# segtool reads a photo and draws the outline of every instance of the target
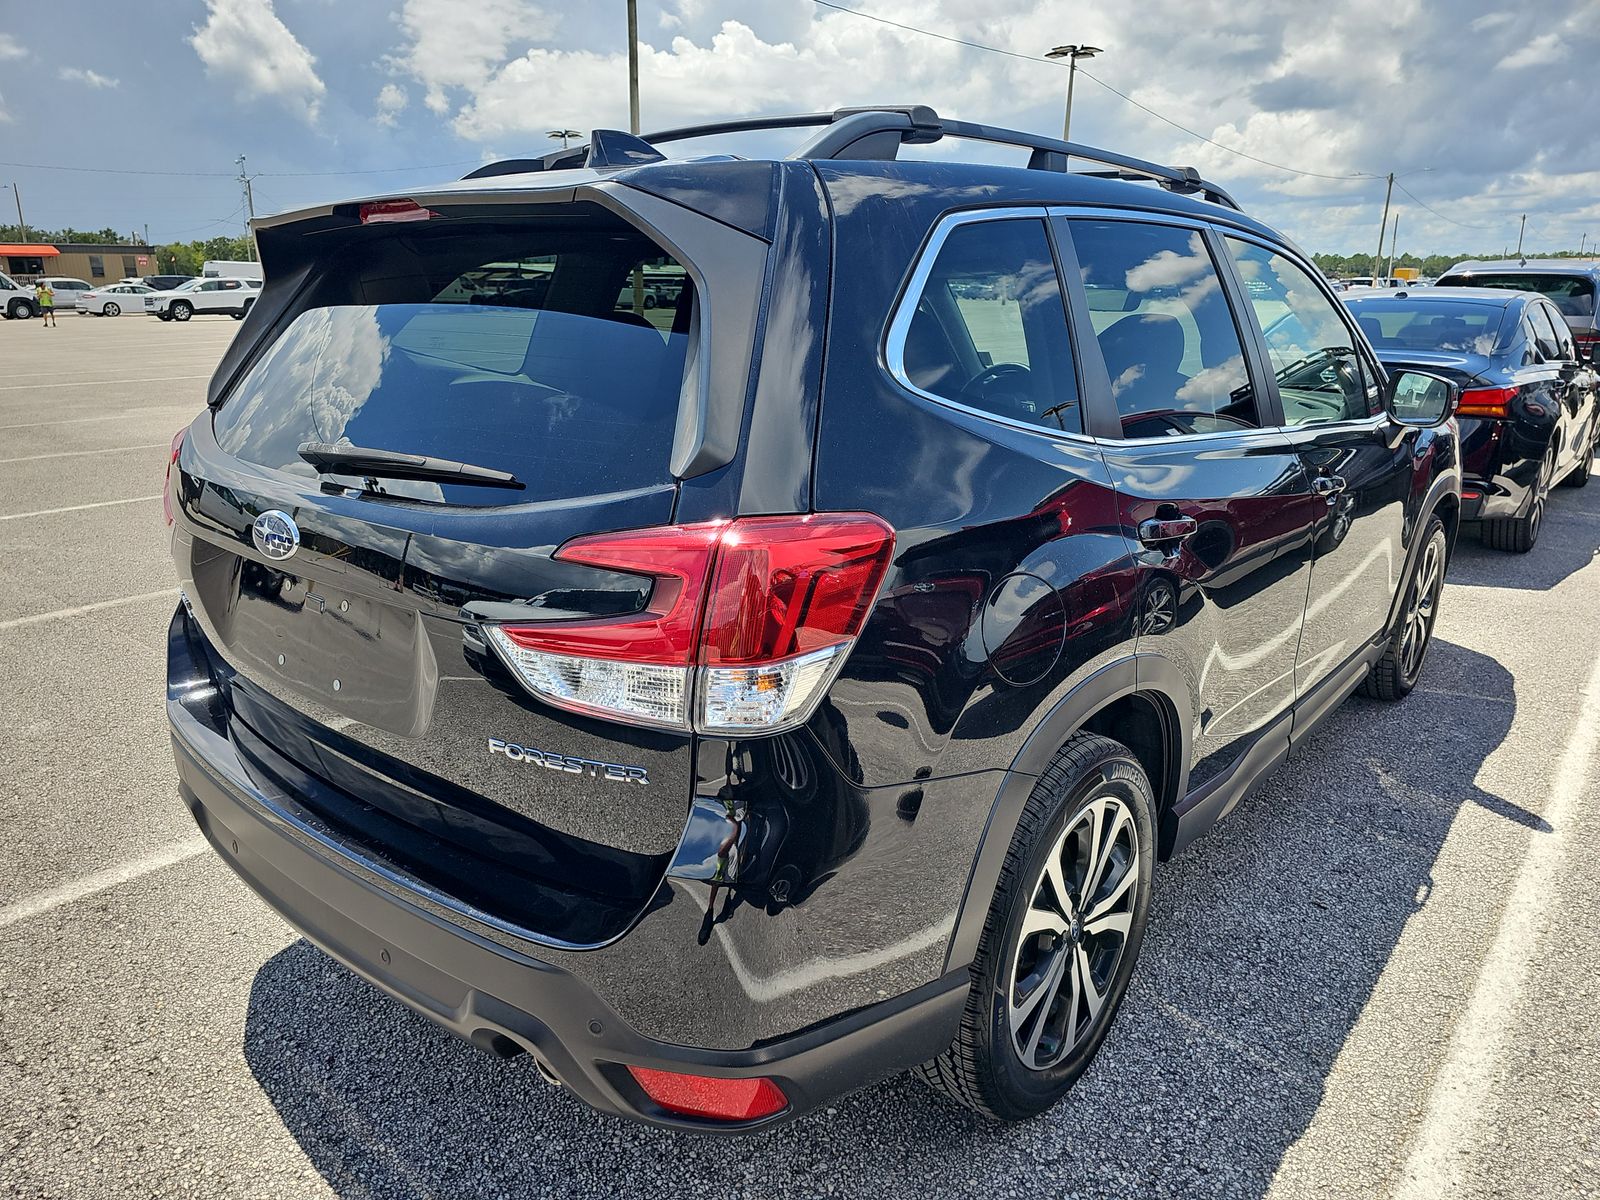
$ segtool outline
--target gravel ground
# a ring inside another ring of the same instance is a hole
[[[158,497],[168,437],[202,404],[205,377],[238,326],[224,317],[177,324],[64,316],[56,331],[31,322],[0,323],[0,807],[8,844],[0,857],[0,1195],[36,1197],[220,1196],[849,1195],[1569,1197],[1600,1195],[1600,767],[1585,713],[1600,707],[1600,489],[1556,493],[1539,548],[1524,559],[1461,547],[1423,689],[1401,707],[1354,700],[1218,832],[1160,871],[1150,935],[1126,1005],[1102,1055],[1068,1101],[1032,1124],[1002,1129],[971,1118],[905,1078],[887,1081],[768,1135],[727,1141],[676,1135],[598,1116],[542,1082],[526,1059],[500,1063],[441,1033],[308,947],[201,848],[177,800],[160,706],[164,625],[174,600]]]

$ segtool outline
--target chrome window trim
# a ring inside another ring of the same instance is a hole
[[[1067,431],[1029,423],[979,409],[921,389],[910,381],[904,366],[905,341],[920,298],[939,254],[951,231],[962,226],[981,222],[1031,219],[1039,222],[1049,238],[1048,221],[1051,209],[1044,205],[962,210],[946,214],[935,225],[920,253],[917,262],[900,293],[881,348],[881,364],[899,386],[925,400],[1009,428],[1054,440],[1064,440],[1091,446],[1097,440],[1086,433]],[[1075,359],[1078,352],[1068,323],[1068,348]]]

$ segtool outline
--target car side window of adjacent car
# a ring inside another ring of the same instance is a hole
[[[1573,357],[1570,335],[1567,331],[1565,320],[1545,303],[1534,303],[1529,306],[1528,313],[1540,353],[1546,361],[1556,361]]]
[[[1203,232],[1192,227],[1135,221],[1074,218],[1068,222],[1090,317],[1107,372],[1125,439],[1218,433],[1259,427],[1261,422],[1240,333]]]
[[[914,299],[913,315],[892,355],[898,355],[897,374],[918,391],[989,415],[1057,431],[1081,433],[1083,425],[1064,303],[1043,217],[972,220],[949,228]]]
[[[1288,258],[1258,244],[1230,237],[1225,241],[1242,278],[1265,340],[1287,424],[1296,425],[1368,418],[1381,411],[1380,398],[1357,348],[1357,340],[1338,304],[1315,282],[1310,273]]]

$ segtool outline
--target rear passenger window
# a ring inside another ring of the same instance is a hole
[[[1539,348],[1545,359],[1551,361],[1573,357],[1569,333],[1564,319],[1542,303],[1530,306],[1529,314],[1533,328],[1537,336]]]
[[[1131,439],[1212,433],[1257,427],[1260,423],[1239,332],[1202,233],[1192,229],[1130,221],[1073,220],[1070,224],[1093,327],[1106,366],[1125,437]]]
[[[1257,320],[1264,334],[1287,424],[1297,425],[1366,418],[1379,412],[1381,403],[1376,388],[1371,388],[1355,345],[1356,339],[1338,306],[1306,271],[1284,256],[1256,244],[1228,238],[1227,244],[1245,284]]]
[[[956,226],[946,237],[920,293],[900,351],[904,379],[919,390],[1000,417],[1069,432],[1081,432],[1082,424],[1065,314],[1055,264],[1042,219],[994,219]]]

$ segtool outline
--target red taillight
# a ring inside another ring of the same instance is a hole
[[[175,519],[171,499],[171,474],[173,466],[177,462],[186,433],[186,428],[178,431],[171,440],[169,457],[166,469],[166,474],[163,492],[163,505],[165,521],[168,526],[173,525]]]
[[[788,1106],[787,1098],[775,1082],[765,1077],[734,1079],[707,1077],[629,1066],[628,1070],[648,1097],[662,1108],[674,1113],[722,1121],[751,1121],[780,1112]]]
[[[1517,388],[1484,388],[1464,390],[1461,394],[1457,410],[1457,416],[1484,418],[1506,418],[1510,416],[1509,405],[1517,394]]]
[[[753,518],[581,537],[565,544],[554,554],[557,559],[653,577],[650,599],[644,612],[592,620],[486,626],[486,634],[530,691],[559,707],[642,723],[719,733],[772,733],[804,722],[853,643],[887,569],[894,542],[893,530],[870,514],[818,514]]]
[[[424,207],[409,199],[400,199],[361,204],[357,213],[361,224],[398,223],[428,220],[439,215],[434,211]]]

